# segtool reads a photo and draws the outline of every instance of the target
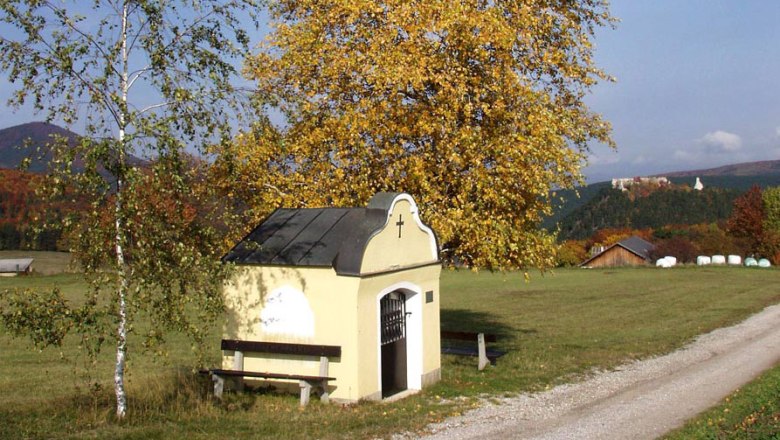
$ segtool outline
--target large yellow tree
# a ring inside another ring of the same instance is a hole
[[[450,0],[343,0],[281,0],[271,7],[273,26],[268,42],[247,62],[245,74],[257,82],[260,101],[279,109],[287,117],[284,128],[275,128],[266,121],[222,151],[216,166],[233,195],[252,207],[255,221],[277,206],[361,206],[377,191],[406,191],[420,202],[423,216],[438,234],[444,258],[477,267],[496,269],[550,266],[553,262],[554,239],[537,228],[541,217],[551,210],[551,189],[573,186],[579,179],[589,140],[611,144],[609,124],[582,102],[590,87],[608,76],[593,64],[594,29],[613,24],[605,0],[454,1]]]

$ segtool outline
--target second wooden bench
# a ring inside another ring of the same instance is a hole
[[[441,330],[441,340],[473,341],[476,342],[476,346],[450,345],[442,345],[441,350],[442,354],[448,354],[464,356],[473,356],[478,357],[478,369],[482,370],[489,364],[495,365],[497,358],[506,354],[506,352],[487,348],[486,343],[490,342],[493,343],[497,341],[497,336],[493,334],[478,333],[457,331],[451,331]]]
[[[329,358],[337,358],[341,356],[341,346],[281,343],[258,341],[236,340],[221,340],[221,350],[234,352],[233,369],[214,369],[208,370],[214,382],[214,392],[216,397],[220,398],[224,390],[225,378],[230,377],[238,378],[238,388],[243,389],[243,378],[247,377],[278,380],[291,380],[299,382],[300,390],[300,402],[302,406],[308,403],[312,389],[320,389],[320,401],[328,402],[329,398],[328,382],[336,379],[328,376],[329,364]],[[319,358],[319,375],[303,375],[286,373],[250,371],[244,370],[244,353],[255,353],[302,356]]]

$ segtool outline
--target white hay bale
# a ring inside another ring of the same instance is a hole
[[[670,256],[665,256],[664,258],[668,261],[672,267],[676,265],[677,263],[677,261],[676,257]]]
[[[741,256],[737,255],[729,255],[728,258],[728,264],[731,265],[741,265],[742,261]]]
[[[749,257],[745,259],[745,266],[750,267],[754,267],[758,266],[758,263],[756,259],[752,257]]]
[[[763,268],[767,268],[771,266],[771,264],[768,259],[764,258],[763,258],[758,261],[758,266]]]
[[[704,265],[709,265],[712,263],[711,258],[712,257],[706,256],[698,256],[697,259],[697,265],[701,266]]]
[[[712,264],[725,264],[726,262],[726,258],[722,255],[713,255],[711,259]]]
[[[667,268],[673,267],[670,261],[665,257],[657,260],[656,265],[656,267]]]

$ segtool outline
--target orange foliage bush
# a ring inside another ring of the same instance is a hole
[[[559,246],[557,253],[556,264],[559,267],[566,267],[577,266],[588,258],[588,253],[586,249],[586,240],[567,240]]]

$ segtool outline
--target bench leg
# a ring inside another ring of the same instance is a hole
[[[320,401],[324,403],[329,403],[329,394],[326,380],[316,381],[310,381],[303,380],[299,381],[300,391],[300,401],[301,406],[307,405],[310,399],[312,389],[316,389],[321,390]]]
[[[483,333],[478,333],[478,355],[479,357],[478,370],[483,370],[490,362],[486,354],[486,350],[485,337]]]
[[[329,403],[329,399],[328,382],[327,380],[324,380],[320,382],[320,386],[322,390],[322,393],[320,397],[321,402],[325,403]]]
[[[223,377],[216,375],[212,375],[212,380],[214,383],[214,394],[216,398],[221,399],[224,389],[225,380]]]
[[[299,381],[300,389],[300,405],[303,406],[307,405],[309,401],[311,392],[311,384],[307,381],[302,380]]]
[[[233,368],[234,370],[243,371],[244,369],[244,353],[238,350],[234,352]],[[244,381],[243,377],[235,377],[233,381],[234,385],[234,390],[240,392],[244,390]]]
[[[325,356],[320,357],[320,364],[319,375],[322,377],[327,377],[329,373],[329,359]],[[327,380],[323,380],[318,384],[321,388],[322,392],[320,398],[321,402],[328,403],[329,401],[329,396],[328,385]]]

